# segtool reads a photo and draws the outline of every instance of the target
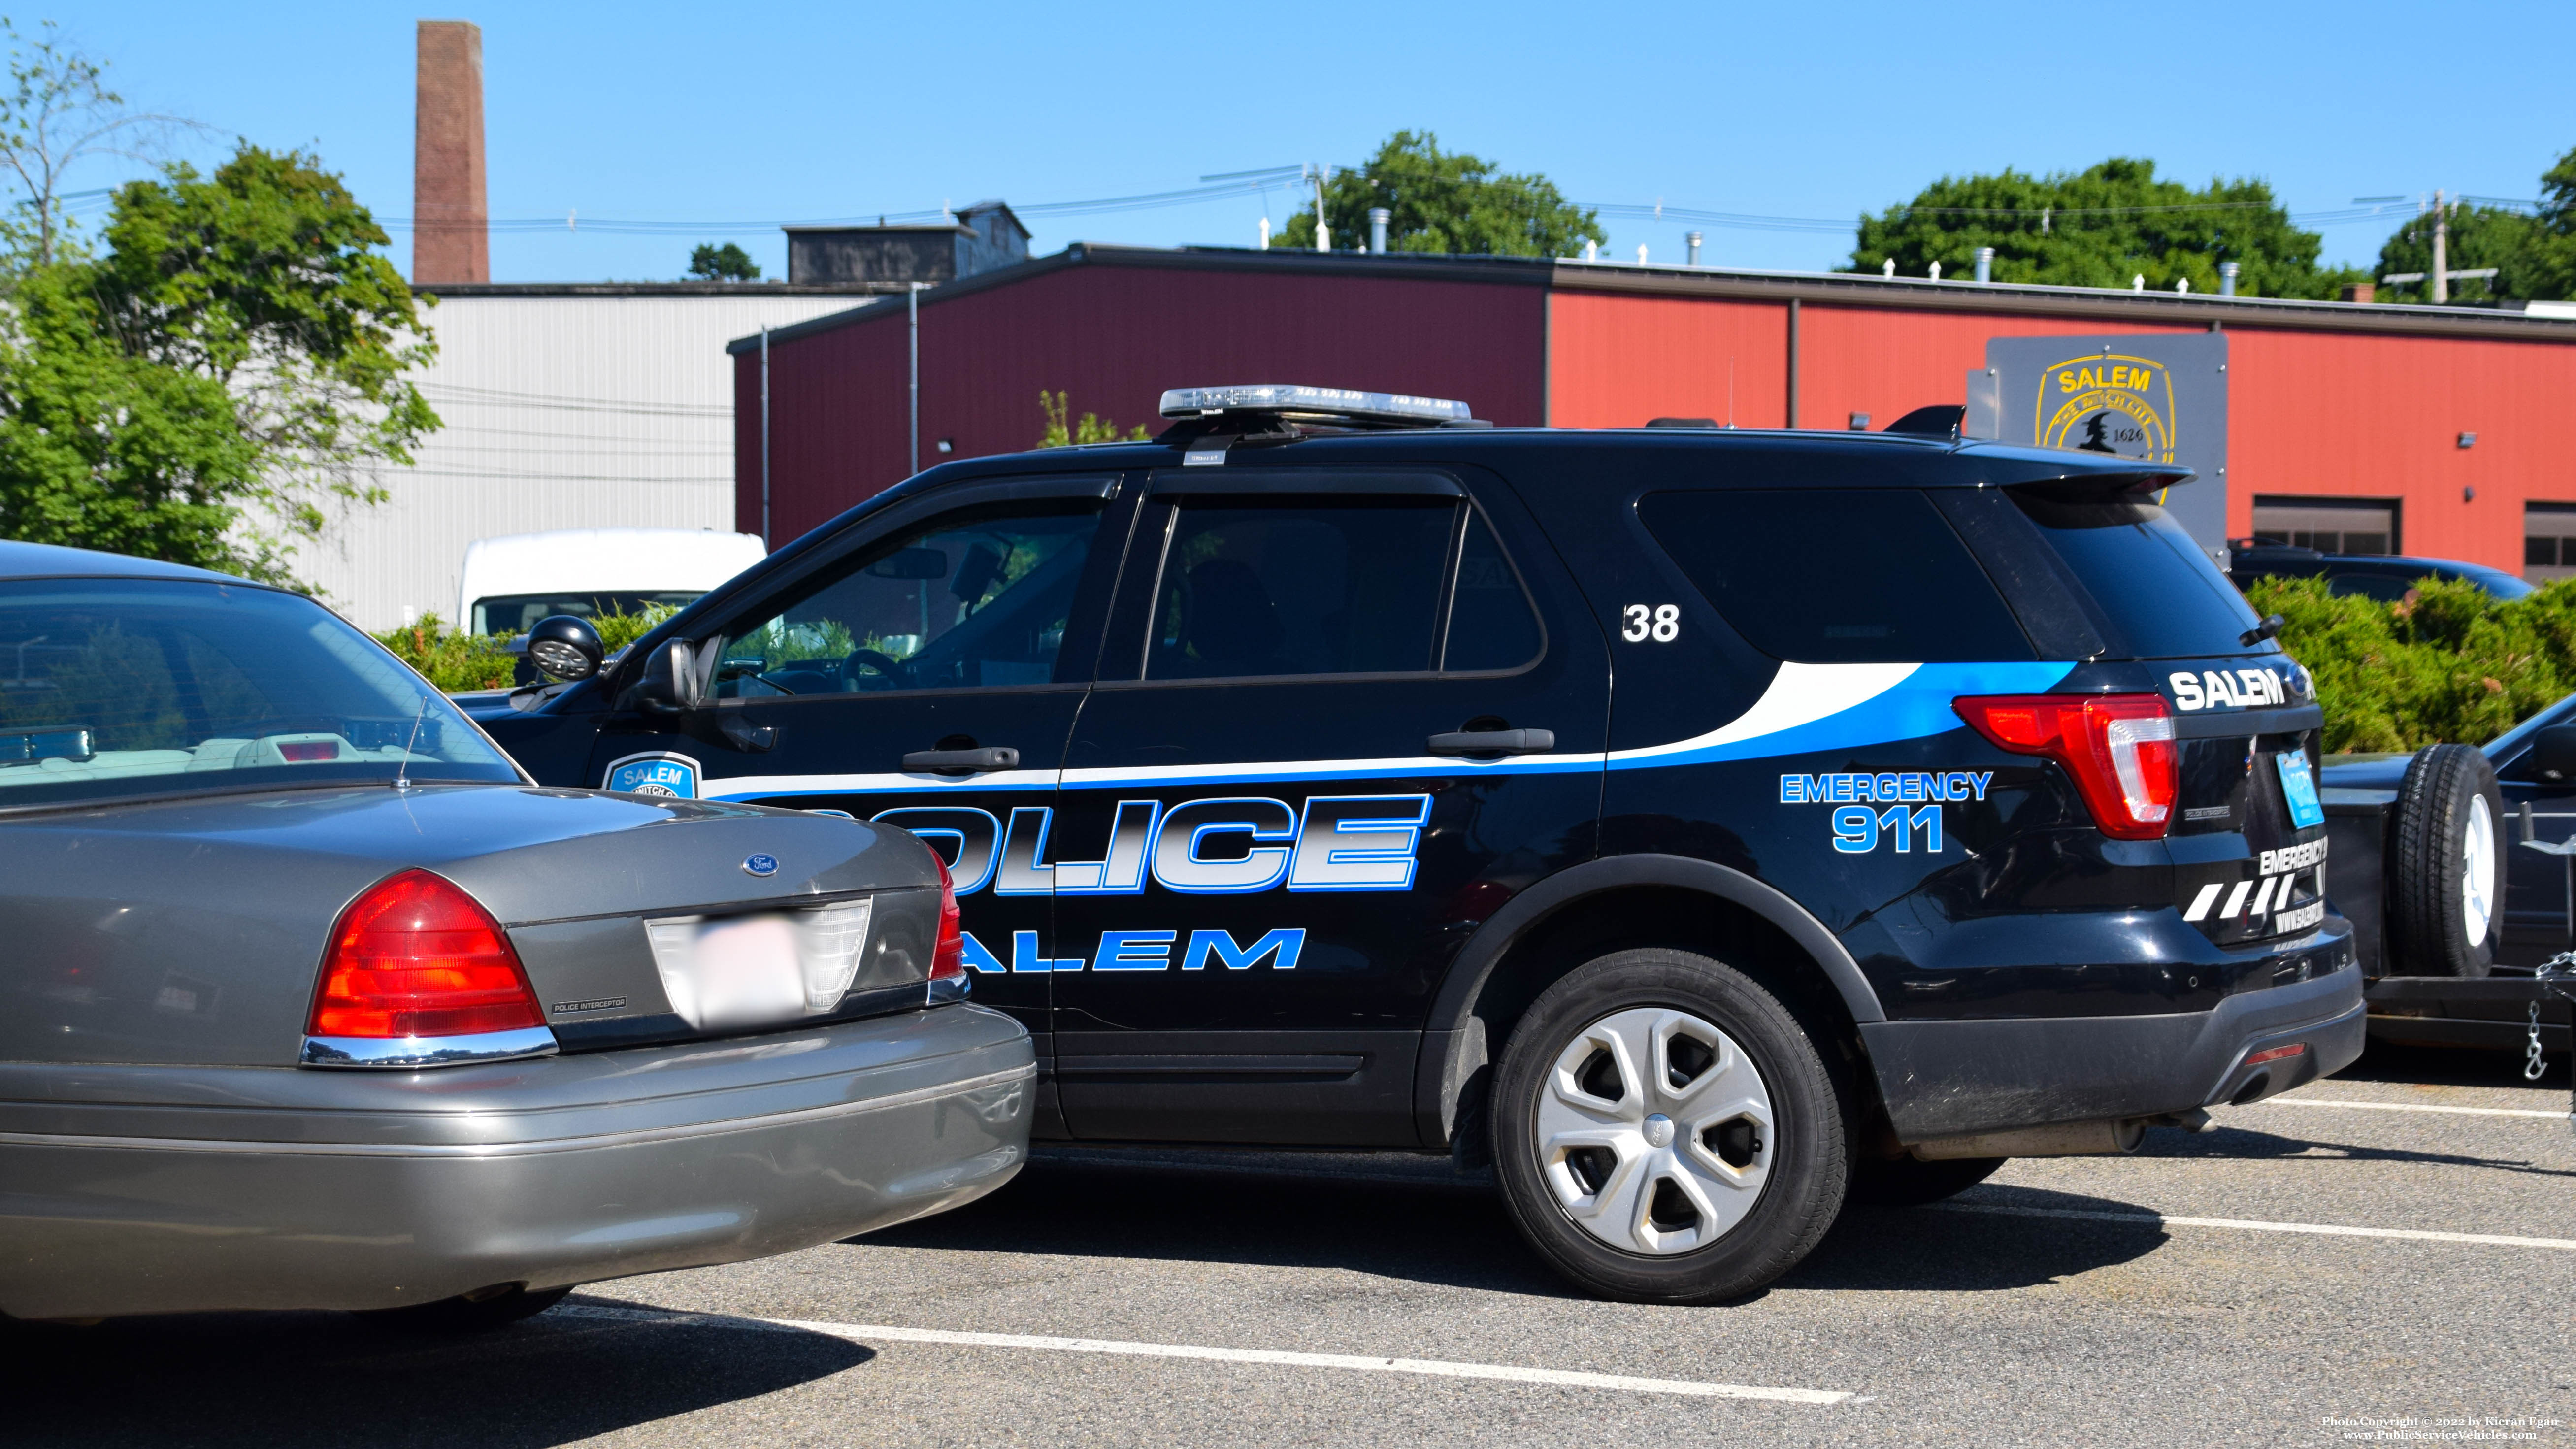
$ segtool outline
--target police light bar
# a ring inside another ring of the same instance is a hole
[[[1176,419],[1204,418],[1231,411],[1242,411],[1398,424],[1435,425],[1474,422],[1469,404],[1455,400],[1306,386],[1270,384],[1171,389],[1161,394],[1161,416]]]

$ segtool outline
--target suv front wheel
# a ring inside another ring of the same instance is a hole
[[[1843,1111],[1821,1055],[1793,1015],[1760,984],[1715,960],[1675,950],[1642,948],[1595,959],[1551,986],[1534,1001],[1510,1037],[1495,1081],[1492,1117],[1497,1175],[1521,1233],[1558,1269],[1593,1293],[1637,1302],[1716,1303],[1757,1292],[1797,1264],[1829,1230],[1844,1201],[1848,1155]]]

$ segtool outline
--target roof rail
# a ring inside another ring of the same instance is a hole
[[[1284,425],[1307,424],[1366,430],[1442,427],[1488,427],[1490,423],[1473,417],[1468,404],[1456,400],[1297,385],[1262,384],[1169,389],[1161,395],[1160,413],[1178,424],[1164,436],[1202,436],[1216,431],[1258,433],[1281,431]]]

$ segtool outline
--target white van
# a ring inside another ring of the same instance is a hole
[[[562,530],[482,539],[469,545],[464,558],[456,619],[474,634],[516,636],[556,613],[583,617],[638,612],[650,606],[683,606],[765,557],[766,551],[757,535],[648,527]]]

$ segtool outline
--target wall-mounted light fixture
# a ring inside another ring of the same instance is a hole
[[[954,440],[949,438],[941,438],[935,443],[936,451],[941,454],[951,454],[954,450]]]
[[[2471,448],[2476,445],[2478,435],[2474,432],[2464,431],[2457,434],[2456,447],[2463,449]]]
[[[2463,485],[2463,503],[2473,502],[2476,496],[2474,485]]]
[[[1870,425],[1871,417],[1870,413],[1854,411],[1848,415],[1848,430],[1857,432],[1862,431],[1867,431]]]

